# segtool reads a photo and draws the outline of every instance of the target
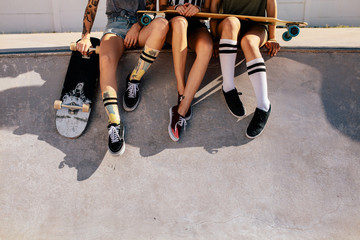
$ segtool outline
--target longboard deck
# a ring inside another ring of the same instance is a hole
[[[192,16],[204,19],[223,19],[229,17],[235,17],[243,21],[247,21],[270,25],[287,26],[287,31],[283,33],[282,37],[284,41],[290,41],[294,37],[298,36],[300,32],[300,27],[304,27],[308,25],[306,22],[286,21],[275,18],[267,17],[254,16],[242,15],[224,14],[216,13],[210,13],[200,12]],[[142,15],[141,19],[142,25],[148,25],[152,21],[151,14],[155,18],[156,16],[160,16],[164,17],[167,15],[180,15],[176,10],[152,11],[143,11],[138,11],[137,13]]]
[[[84,132],[91,112],[91,104],[93,100],[94,91],[98,81],[99,73],[99,56],[93,52],[88,59],[83,57],[80,52],[73,51],[70,60],[64,82],[60,98],[60,101],[55,101],[55,106],[56,104],[58,109],[56,112],[56,128],[60,135],[69,138],[77,138]],[[92,37],[91,40],[93,47],[100,45],[100,40]],[[84,105],[89,105],[87,111],[84,111]]]
[[[223,14],[217,13],[210,13],[200,12],[196,14],[195,13],[194,17],[204,18],[219,19],[223,19],[229,17],[235,17],[241,20],[248,21],[253,21],[268,24],[273,24],[285,26],[290,25],[297,25],[301,27],[304,27],[308,25],[306,22],[296,21],[289,21],[281,20],[276,18],[266,17],[253,16],[243,15]],[[167,15],[165,14],[174,15],[179,15],[179,13],[175,10],[153,11],[147,11],[143,10],[145,11],[138,11],[139,14],[155,14],[160,15],[162,14]]]

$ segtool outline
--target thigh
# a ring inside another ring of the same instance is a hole
[[[268,37],[268,34],[267,29],[265,25],[255,24],[251,24],[251,25],[246,27],[246,31],[242,34],[241,33],[242,42],[243,40],[253,43],[251,44],[256,44],[258,48],[262,47],[267,41]]]
[[[123,53],[125,48],[124,45],[124,39],[114,34],[106,34],[102,37],[100,46],[100,60],[105,57],[110,61],[114,61],[116,65],[118,60],[119,60]]]
[[[170,44],[171,46],[172,42],[172,38],[174,29],[176,29],[179,33],[180,31],[186,34],[187,29],[188,25],[188,22],[186,18],[182,16],[173,16],[175,17],[171,17],[167,18],[167,19],[169,23],[169,30],[166,37],[166,43]]]
[[[202,27],[200,27],[190,32],[188,36],[188,42],[189,48],[195,51],[197,51],[197,49],[209,48],[212,52],[212,45],[213,43],[212,38],[209,32],[206,28]]]
[[[165,33],[166,35],[167,27],[167,20],[163,18],[156,18],[147,26],[144,27],[140,30],[138,38],[138,44],[136,44],[140,47],[144,47],[147,40],[152,33],[163,35],[161,34]]]

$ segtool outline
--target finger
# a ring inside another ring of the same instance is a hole
[[[86,45],[82,44],[81,43],[79,51],[82,55],[86,55]]]
[[[197,8],[193,8],[193,10],[192,8],[190,12],[189,10],[188,16],[194,16],[198,11],[198,9]]]
[[[129,48],[132,48],[134,45],[134,40],[132,38],[129,43]]]
[[[193,5],[189,6],[186,10],[185,15],[188,16],[192,16],[196,14],[198,10],[198,8]]]
[[[125,48],[128,48],[128,41],[124,39],[124,44]]]
[[[184,14],[184,9],[182,7],[178,7],[177,10],[181,16],[182,15]]]

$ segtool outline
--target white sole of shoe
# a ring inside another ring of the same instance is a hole
[[[172,133],[171,125],[172,119],[172,106],[169,110],[170,122],[168,126],[168,132],[171,139],[176,142],[180,139],[178,138],[176,138]]]
[[[139,104],[141,99],[141,95],[139,95],[139,98],[136,104],[131,108],[130,108],[127,106],[126,106],[124,98],[125,98],[125,95],[123,95],[123,102],[122,106],[123,104],[123,109],[128,112],[131,112],[135,110]]]

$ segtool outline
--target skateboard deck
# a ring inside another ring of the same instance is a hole
[[[57,109],[56,114],[56,127],[59,134],[68,138],[77,138],[84,132],[90,115],[95,88],[96,88],[99,76],[99,56],[94,53],[90,53],[91,50],[95,50],[96,47],[100,45],[100,40],[96,38],[91,38],[91,43],[94,48],[90,49],[88,57],[83,57],[82,54],[74,49],[74,44],[69,45],[72,52],[70,60],[64,82],[60,98],[60,100],[55,100],[54,104],[54,108]]]
[[[235,17],[243,21],[247,21],[270,25],[284,26],[288,29],[283,35],[283,40],[288,41],[292,39],[292,37],[296,37],[300,32],[300,27],[304,27],[308,25],[306,22],[287,21],[269,17],[252,16],[242,15],[225,14],[215,13],[210,13],[200,12],[192,16],[204,19],[223,19],[229,17]],[[138,11],[137,13],[141,15],[141,23],[144,25],[148,25],[151,21],[153,19],[158,16],[163,17],[167,15],[180,15],[176,10],[165,10],[163,11]]]

